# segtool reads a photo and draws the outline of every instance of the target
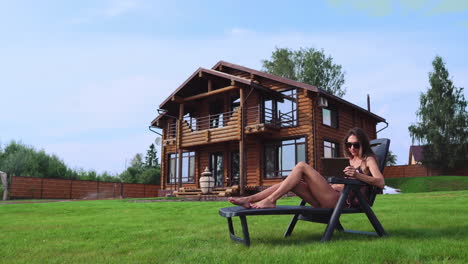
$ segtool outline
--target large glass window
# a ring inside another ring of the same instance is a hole
[[[333,142],[328,141],[324,141],[324,147],[323,151],[324,153],[324,157],[327,158],[339,157],[338,144]]]
[[[239,152],[235,151],[237,152],[231,152],[231,185],[238,185],[239,183],[240,174],[239,169],[239,163],[240,159]]]
[[[195,152],[183,152],[182,157],[182,183],[195,183]],[[179,181],[178,174],[177,176],[178,170],[178,156],[177,152],[172,154],[169,154],[169,158],[168,177],[166,180],[167,183],[173,184]]]
[[[298,162],[302,161],[306,162],[306,150],[305,137],[280,141],[269,142],[265,144],[265,149],[264,153],[265,157],[265,178],[271,178],[282,177],[287,176]]]
[[[224,170],[223,153],[219,152],[220,153],[211,153],[210,156],[210,170],[212,173],[212,177],[214,177],[215,181],[215,186],[223,186],[224,174]]]
[[[297,109],[297,89],[290,89],[280,92],[284,95],[283,102],[281,102],[275,99],[269,99],[264,101],[264,119],[266,123],[277,126],[286,127],[298,126]]]
[[[334,128],[338,128],[338,113],[336,110],[328,108],[322,108],[322,122],[323,124]]]

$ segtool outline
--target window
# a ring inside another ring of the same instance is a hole
[[[218,103],[212,103],[214,104],[210,104],[210,128],[214,128],[223,127],[224,114],[223,111],[223,105]]]
[[[306,150],[305,137],[280,141],[270,142],[265,144],[265,149],[264,153],[265,157],[265,178],[274,178],[287,176],[291,171],[296,164],[301,161],[306,161]]]
[[[177,125],[176,121],[171,119],[172,120],[168,120],[167,131],[167,137],[168,139],[173,138],[177,137],[176,136]]]
[[[266,123],[276,126],[285,127],[292,127],[298,125],[297,110],[297,89],[290,89],[280,92],[285,96],[283,102],[281,102],[275,99],[271,99],[265,100],[263,105],[264,111],[264,119]]]
[[[240,176],[239,167],[240,158],[239,153],[238,151],[234,152],[231,152],[231,165],[230,163],[231,169],[231,186],[234,185],[238,185]]]
[[[210,170],[212,173],[212,177],[214,177],[215,181],[215,186],[223,186],[224,174],[224,170],[223,153],[219,152],[217,153],[211,153],[210,156]]]
[[[323,124],[334,128],[338,128],[338,113],[336,110],[327,108],[322,108],[322,122]]]
[[[325,159],[326,158],[339,157],[338,144],[333,142],[328,141],[324,141],[324,148],[323,150]]]
[[[195,182],[195,152],[183,152],[182,157],[182,183],[191,183]],[[173,184],[179,181],[178,174],[178,153],[170,154],[169,153],[169,157],[168,178],[166,179],[166,183]]]

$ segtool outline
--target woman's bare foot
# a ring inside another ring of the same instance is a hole
[[[230,197],[229,196],[228,201],[235,205],[237,205],[243,207],[247,209],[251,207],[250,204],[250,203],[246,197],[240,197],[236,198],[232,197]]]
[[[269,198],[265,198],[265,199],[258,202],[254,204],[251,204],[251,207],[258,209],[273,208],[277,207],[276,206],[276,201],[270,200]]]

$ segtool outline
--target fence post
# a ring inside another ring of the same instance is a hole
[[[3,199],[4,201],[7,200],[8,192],[8,179],[7,174],[1,171],[0,172],[0,179],[2,183],[3,187]]]
[[[70,190],[69,199],[72,199],[72,194],[73,184],[73,180],[71,180],[70,183]]]
[[[43,195],[43,184],[44,178],[41,178],[41,186],[40,199],[42,199]]]

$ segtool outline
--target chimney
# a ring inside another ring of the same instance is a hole
[[[367,94],[367,110],[370,112],[371,111],[370,106],[370,96],[371,95]]]

